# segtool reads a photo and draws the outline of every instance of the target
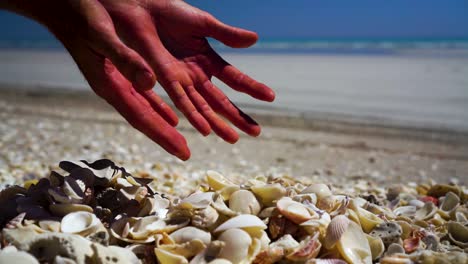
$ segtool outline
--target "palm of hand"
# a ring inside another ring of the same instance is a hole
[[[76,61],[94,91],[106,100],[131,124],[169,152],[184,160],[189,158],[190,153],[185,140],[174,127],[178,122],[176,114],[150,89],[154,84],[153,72],[176,106],[187,118],[194,127],[204,135],[208,135],[212,130],[227,142],[233,143],[237,141],[239,136],[218,114],[223,116],[249,135],[256,136],[260,133],[260,127],[248,116],[240,110],[210,81],[214,75],[237,91],[241,91],[261,100],[270,101],[274,100],[274,93],[266,86],[250,78],[223,60],[209,45],[205,37],[213,37],[232,47],[247,47],[256,42],[257,37],[255,33],[228,26],[218,21],[208,14],[177,0],[146,2],[144,6],[139,1],[121,0],[99,0],[103,8],[98,7],[99,11],[109,14],[108,21],[104,20],[104,29],[99,27],[91,29],[98,32],[104,30],[109,34],[107,24],[114,25],[119,38],[126,43],[118,46],[128,45],[129,51],[119,48],[115,54],[106,49],[96,49],[89,45],[61,39]],[[151,78],[142,79],[135,78],[135,69],[150,72]],[[92,16],[90,25],[94,25]],[[107,15],[100,14],[101,19]]]

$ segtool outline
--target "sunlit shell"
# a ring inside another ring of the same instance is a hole
[[[417,209],[418,209],[424,206],[425,203],[423,201],[416,199],[414,199],[408,202],[410,203],[407,203],[411,206],[413,206]]]
[[[401,256],[397,255],[399,256],[387,256],[383,258],[380,260],[380,264],[413,264],[414,262],[407,256]]]
[[[427,202],[424,206],[415,212],[414,219],[417,220],[427,220],[433,217],[437,212],[438,208],[431,202]]]
[[[252,192],[259,198],[261,203],[266,206],[271,206],[275,203],[274,202],[278,200],[286,194],[286,190],[284,187],[277,183],[273,184],[269,184],[254,186],[251,187]]]
[[[311,211],[307,207],[302,204],[298,202],[293,201],[290,197],[282,197],[277,203],[277,208],[282,215],[283,215],[293,222],[297,224],[300,224],[308,220],[312,219],[316,215],[313,215]]]
[[[60,232],[60,227],[61,223],[59,221],[47,220],[41,220],[43,221],[39,221],[38,225],[44,230],[54,232]]]
[[[245,190],[239,190],[231,194],[229,201],[229,208],[234,211],[238,212],[242,214],[251,214],[256,215],[260,212],[261,208],[261,207],[255,196],[252,192]]]
[[[206,247],[206,244],[202,241],[198,239],[194,239],[183,243],[173,244],[160,245],[158,248],[171,253],[178,255],[183,256],[188,259],[198,254],[203,251]]]
[[[373,230],[376,226],[384,222],[383,221],[383,220],[366,210],[360,207],[355,204],[355,200],[351,200],[349,207],[351,209],[355,211],[359,218],[360,223],[362,228],[364,232],[368,233]]]
[[[225,243],[225,246],[221,250],[218,257],[227,259],[234,263],[238,263],[247,258],[249,252],[249,248],[252,242],[252,240],[249,234],[241,229],[234,228],[224,231],[217,239]]]
[[[188,209],[196,209],[205,208],[209,206],[213,201],[214,192],[204,192],[200,193],[194,193],[183,199],[181,201],[178,205],[179,208]]]
[[[218,191],[228,186],[232,186],[234,184],[231,182],[218,172],[212,170],[208,170],[206,173],[206,175],[207,181],[209,186],[215,190]]]
[[[73,212],[81,212],[79,211],[92,213],[93,212],[93,208],[87,205],[81,204],[50,204],[49,209],[54,215],[59,216],[64,216]]]
[[[347,264],[347,262],[343,260],[339,259],[323,259],[319,258],[321,259],[312,259],[307,261],[306,264]]]
[[[409,217],[413,217],[415,214],[417,210],[417,207],[412,205],[407,205],[409,206],[403,206],[395,208],[393,212],[394,212],[396,216],[400,216],[400,215]]]
[[[153,197],[146,197],[140,202],[141,204],[141,209],[137,215],[141,217],[153,214],[160,217],[160,218],[164,218],[166,217],[168,212],[168,208],[170,205],[170,201],[158,195],[156,195],[152,198]]]
[[[214,233],[216,233],[235,228],[240,228],[245,230],[252,229],[266,229],[267,227],[263,221],[261,221],[261,219],[256,216],[247,214],[243,214],[238,216],[237,216],[230,219],[225,222],[219,226],[214,230]]]
[[[60,228],[62,232],[67,233],[71,233],[83,235],[87,235],[98,229],[101,224],[100,220],[92,213],[82,211],[80,212],[74,212],[70,213],[63,217],[60,224]]]
[[[228,217],[233,217],[239,215],[239,213],[230,209],[226,204],[223,199],[222,196],[218,195],[218,196],[215,195],[215,200],[211,205],[218,213]]]
[[[302,203],[306,203],[314,205],[317,203],[317,198],[316,194],[312,193],[308,193],[304,194],[298,194],[293,196],[292,199],[297,202]]]
[[[371,251],[372,255],[372,260],[376,260],[382,256],[385,250],[385,246],[381,238],[368,235],[366,235]]]
[[[331,220],[331,221],[327,228],[326,237],[325,235],[324,244],[325,248],[330,249],[334,247],[336,243],[340,240],[342,236],[346,231],[351,221],[345,216],[343,215],[339,215],[335,217]]]
[[[131,185],[128,187],[124,187],[119,190],[120,194],[125,197],[129,200],[134,199],[140,202],[143,198],[145,198],[148,193],[148,191],[146,187],[144,187]]]
[[[229,200],[232,194],[237,191],[241,189],[240,188],[238,185],[231,185],[227,186],[218,191],[218,192],[223,198],[223,200]]]
[[[218,221],[219,215],[218,211],[213,208],[214,207],[208,206],[206,208],[195,210],[192,216],[191,220],[191,224],[195,226],[196,227],[204,229],[210,229]]]
[[[232,262],[228,260],[220,258],[213,260],[208,263],[209,264],[232,264]]]
[[[351,263],[363,263],[368,264],[372,263],[372,255],[370,247],[364,232],[362,230],[356,223],[350,221],[345,232],[344,232],[339,240],[336,244],[337,248],[344,259]]]
[[[303,261],[314,258],[317,256],[320,251],[321,247],[321,244],[318,238],[318,233],[314,236],[309,236],[302,240],[301,240],[300,244],[293,252],[286,256],[287,259],[294,261]]]
[[[325,212],[321,214],[319,219],[311,219],[307,221],[300,224],[300,226],[304,228],[311,235],[317,232],[321,234],[322,238],[323,237],[327,234],[326,233],[327,228],[331,221],[331,216],[327,213]]]
[[[187,264],[189,263],[187,259],[185,257],[169,252],[159,248],[155,248],[154,250],[159,263],[164,264]]]
[[[310,185],[303,190],[302,189],[301,194],[309,193],[313,193],[316,194],[318,200],[320,200],[324,198],[325,197],[332,195],[332,193],[330,189],[327,185],[318,183]]]
[[[448,236],[451,242],[463,248],[468,248],[468,226],[465,226],[457,222],[452,222],[452,221],[447,224],[448,232]]]
[[[401,227],[398,223],[394,222],[388,222],[377,225],[370,233],[370,235],[376,237],[380,237],[385,245],[389,245],[393,243],[396,243],[400,239],[403,232]]]
[[[170,236],[176,243],[184,243],[192,240],[197,239],[201,240],[204,244],[208,245],[211,241],[211,235],[210,233],[194,227],[185,227],[177,230],[171,233]]]

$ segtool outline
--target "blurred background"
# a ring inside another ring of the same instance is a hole
[[[392,1],[358,0],[350,2],[297,0],[288,2],[276,0],[266,1],[229,0],[206,1],[191,0],[187,2],[211,13],[224,22],[258,32],[261,41],[249,49],[233,50],[213,40],[212,45],[229,61],[253,77],[265,82],[277,91],[277,101],[273,104],[263,104],[236,93],[223,86],[233,101],[258,109],[297,112],[305,116],[318,116],[334,119],[350,118],[367,122],[463,131],[468,131],[468,26],[468,2],[463,0],[420,0],[412,1],[398,0]],[[0,11],[0,83],[21,86],[35,86],[58,87],[62,89],[88,89],[87,85],[71,59],[59,43],[42,27],[34,22],[13,14]]]

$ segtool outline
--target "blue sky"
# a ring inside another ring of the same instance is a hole
[[[258,32],[262,38],[403,38],[450,38],[457,37],[468,38],[468,0],[356,0],[348,1],[324,0],[187,0],[192,4],[211,13],[227,23],[247,28]],[[15,15],[0,11],[0,40],[46,40],[51,39],[50,34],[40,26],[24,18]]]

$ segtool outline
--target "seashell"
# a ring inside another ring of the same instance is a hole
[[[277,262],[282,259],[284,255],[284,251],[282,248],[278,247],[272,247],[274,248],[269,248],[262,251],[258,254],[252,263],[253,264],[272,264]]]
[[[274,216],[269,219],[268,225],[268,229],[270,233],[272,239],[275,239],[284,235],[289,234],[293,235],[299,230],[298,226],[291,221],[284,217],[280,216]]]
[[[227,179],[221,174],[217,172],[212,170],[208,170],[206,173],[207,181],[209,186],[215,190],[217,191],[221,190],[225,187],[235,185]]]
[[[311,212],[307,207],[300,203],[294,201],[289,197],[284,197],[277,201],[277,208],[280,213],[293,222],[297,224],[300,224],[315,217],[319,218],[318,217],[317,214],[313,215],[314,212]]]
[[[370,235],[376,237],[380,237],[385,245],[387,246],[393,243],[396,243],[400,238],[403,232],[402,229],[398,223],[394,222],[388,222],[377,225],[370,233]]]
[[[313,234],[318,232],[323,237],[325,237],[327,228],[331,221],[331,216],[327,213],[325,212],[321,214],[319,219],[312,219],[302,223],[299,225],[302,227],[306,230],[306,232],[312,235]]]
[[[383,254],[385,250],[385,246],[381,238],[379,237],[374,237],[366,234],[366,237],[368,241],[371,250],[372,256],[372,260],[374,261],[381,257]]]
[[[306,262],[306,264],[347,264],[347,262],[343,260],[339,259],[311,259]]]
[[[461,224],[461,223],[450,221],[447,225],[448,236],[450,241],[454,244],[461,247],[465,249],[468,248],[468,227]]]
[[[41,229],[48,231],[55,232],[60,232],[60,227],[61,223],[57,221],[49,220],[41,220],[43,221],[39,221],[38,224],[39,225]]]
[[[154,249],[154,245],[138,244],[133,244],[126,247],[127,248],[133,252],[142,262],[143,263],[157,263],[156,255],[155,254]]]
[[[81,204],[50,204],[49,209],[54,215],[59,216],[64,216],[71,213],[76,212],[85,212],[92,213],[94,209],[87,205]]]
[[[137,216],[141,217],[154,214],[155,215],[161,218],[165,218],[166,217],[168,212],[168,208],[170,205],[170,201],[158,195],[153,196],[155,197],[146,197],[142,199],[140,203],[141,205],[141,210],[139,211]]]
[[[291,254],[296,248],[300,246],[299,242],[298,242],[290,235],[288,234],[283,236],[276,241],[270,244],[270,248],[282,248],[284,252],[285,255]]]
[[[255,196],[252,192],[245,190],[239,190],[231,194],[229,201],[229,208],[232,210],[242,214],[251,214],[256,215],[260,212],[261,208],[261,207]]]
[[[217,259],[219,254],[221,250],[225,245],[225,243],[221,241],[217,240],[215,240],[210,243],[207,248],[191,259],[190,264],[204,264],[211,260]]]
[[[256,186],[252,186],[251,189],[254,194],[259,198],[261,203],[266,206],[273,206],[275,202],[285,195],[286,194],[286,190],[284,187],[277,183],[273,184],[268,184]]]
[[[309,204],[314,205],[317,203],[317,196],[313,193],[310,193],[306,194],[301,194],[295,195],[291,198],[295,201],[301,203],[305,203]]]
[[[120,195],[121,194],[129,200],[131,200],[133,199],[139,202],[148,194],[148,191],[146,187],[143,187],[131,185],[128,187],[124,187],[119,190]]]
[[[443,199],[444,200],[441,199],[440,207],[439,207],[442,212],[445,214],[441,215],[446,219],[450,218],[448,214],[457,208],[460,203],[460,199],[457,195],[452,192],[448,192]]]
[[[232,194],[237,191],[241,189],[240,188],[238,185],[231,185],[227,186],[218,191],[218,192],[223,198],[223,200],[229,200]]]
[[[174,241],[174,242],[179,244],[191,241],[191,240],[198,239],[202,241],[205,245],[208,245],[211,241],[211,235],[210,233],[194,227],[185,227],[177,230],[170,234],[170,236]]]
[[[431,202],[427,202],[424,206],[415,212],[414,219],[417,220],[427,220],[431,218],[436,214],[438,209],[435,204]]]
[[[294,261],[304,261],[316,257],[320,251],[321,247],[321,244],[318,238],[319,234],[318,233],[314,236],[309,236],[304,239],[300,242],[300,244],[293,252],[286,256],[287,259]]]
[[[32,255],[26,252],[22,251],[18,251],[10,252],[2,250],[1,252],[0,250],[0,263],[11,263],[32,264],[39,264],[39,261]]]
[[[355,211],[358,216],[361,226],[365,233],[369,233],[371,231],[378,225],[384,222],[383,221],[383,220],[378,217],[377,216],[362,208],[357,206],[355,201],[353,198],[350,203],[349,208]]]
[[[221,250],[218,257],[226,259],[234,263],[238,263],[246,259],[249,254],[249,248],[252,242],[252,240],[249,234],[241,229],[234,228],[224,231],[217,239],[225,243],[225,246]]]
[[[425,203],[423,201],[416,199],[412,199],[414,200],[409,201],[409,205],[412,206],[413,206],[418,209],[424,206]]]
[[[261,218],[268,218],[278,214],[278,212],[275,205],[275,207],[269,207],[265,208],[261,211],[260,212],[257,216]]]
[[[380,260],[380,264],[413,264],[414,262],[406,256],[386,256]]]
[[[335,244],[342,257],[346,260],[351,263],[363,263],[368,264],[372,263],[372,253],[368,242],[364,232],[362,230],[355,222],[349,221],[346,231],[342,234],[340,240]],[[332,222],[336,217],[332,221]]]
[[[92,213],[88,212],[81,211],[79,212],[73,212],[68,214],[62,218],[60,225],[60,230],[64,233],[70,233],[77,234],[85,236],[93,232],[99,228],[101,224],[100,220]]]
[[[191,223],[196,227],[204,229],[209,229],[218,221],[219,215],[217,210],[210,206],[207,207],[203,209],[201,209],[195,210],[195,211],[191,219]]]
[[[343,213],[346,209],[349,203],[349,201],[348,197],[344,196],[331,195],[323,198],[318,201],[316,205],[319,209],[324,210],[332,216],[338,215],[339,214],[343,214]]]
[[[310,185],[303,190],[302,189],[301,194],[314,193],[317,197],[318,200],[320,200],[324,198],[325,197],[333,195],[330,189],[327,185],[323,184],[313,184],[311,185]]]
[[[247,214],[243,214],[238,216],[237,216],[230,219],[225,222],[216,228],[213,232],[216,233],[224,231],[229,229],[238,228],[243,229],[247,231],[250,229],[261,229],[263,230],[267,228],[267,227],[264,222],[260,220],[257,216]]]
[[[439,245],[439,240],[437,236],[433,234],[428,234],[423,237],[422,237],[421,241],[425,244],[425,249],[431,250],[434,251],[438,251]]]
[[[329,225],[328,224],[326,235],[324,239],[324,247],[328,249],[332,249],[346,231],[351,221],[345,216],[343,215],[338,215],[332,219]]]
[[[62,186],[62,191],[69,197],[74,200],[79,201],[84,197],[84,183],[71,177],[65,177],[64,182]]]
[[[209,262],[209,264],[232,264],[232,262],[228,260],[220,258],[216,259],[215,259]]]
[[[7,228],[11,229],[15,228],[21,224],[24,219],[26,215],[24,212],[19,214],[9,221],[5,226],[5,228]]]
[[[198,254],[203,251],[206,247],[206,246],[202,241],[198,239],[194,239],[194,240],[189,241],[179,244],[175,244],[159,245],[158,248],[167,252],[181,256],[182,256],[188,259]]]
[[[417,250],[420,246],[420,237],[412,237],[405,239],[403,242],[403,248],[404,248],[406,253],[411,253]]]
[[[433,186],[428,190],[427,195],[430,196],[438,198],[444,196],[449,192],[451,192],[458,196],[459,198],[462,193],[462,190],[458,186],[443,184],[437,184]]]
[[[94,253],[93,257],[96,263],[104,263],[127,264],[125,263],[133,264],[137,264],[141,263],[137,257],[130,249],[114,246],[110,246],[106,247],[101,245],[97,243],[91,243],[91,247]]]
[[[412,225],[407,222],[403,221],[395,221],[395,223],[396,223],[401,227],[402,233],[400,237],[403,239],[404,239],[408,238],[411,234],[413,230],[413,229]]]
[[[408,205],[410,206],[403,206],[395,208],[393,211],[394,212],[396,216],[400,216],[400,215],[408,217],[414,217],[415,214],[417,210],[417,207],[412,205]]]
[[[194,193],[183,199],[181,201],[177,206],[178,208],[187,209],[199,209],[208,207],[213,201],[214,192],[203,192],[201,193]]]
[[[401,254],[405,253],[405,249],[399,244],[395,243],[392,243],[387,247],[387,251],[385,253],[386,256],[391,256],[397,254]]]
[[[154,251],[159,263],[164,264],[187,264],[189,263],[187,259],[185,257],[169,252],[159,248],[155,248]]]

